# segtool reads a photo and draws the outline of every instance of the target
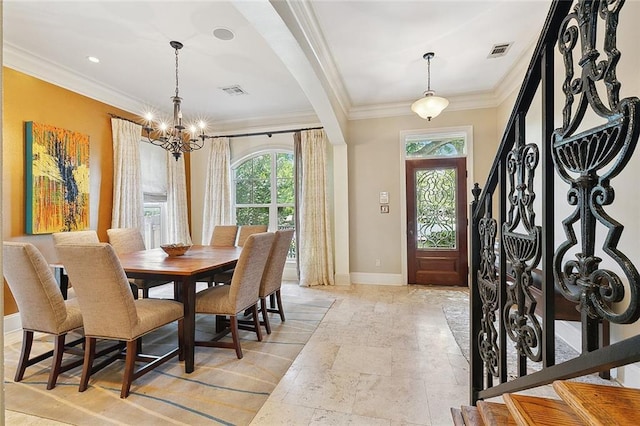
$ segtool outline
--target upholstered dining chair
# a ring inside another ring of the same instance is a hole
[[[243,246],[249,236],[256,233],[260,233],[267,232],[267,225],[241,225],[238,230],[238,236],[236,245],[239,247]],[[213,278],[213,282],[217,284],[230,284],[234,270],[233,268],[228,270],[224,271],[214,274]]]
[[[213,230],[212,237],[210,243],[211,246],[222,247],[226,247],[235,246],[238,229],[238,225],[216,225]]]
[[[240,247],[244,246],[244,244],[249,236],[256,233],[260,233],[267,232],[268,226],[266,225],[241,225],[238,230],[238,237],[236,245]]]
[[[26,368],[52,356],[52,363],[47,384],[49,390],[55,387],[59,374],[82,364],[82,357],[62,365],[66,334],[71,331],[82,327],[83,323],[81,313],[76,299],[64,300],[58,284],[55,279],[47,261],[38,249],[30,243],[10,242],[3,242],[3,273],[17,304],[23,328],[23,337],[21,353],[14,380],[19,383],[23,378]],[[55,336],[53,350],[29,359],[35,331]],[[80,339],[69,343],[67,347],[75,346],[84,339]]]
[[[113,228],[107,230],[109,242],[113,247],[117,255],[144,250],[146,249],[142,234],[138,228]],[[172,281],[160,280],[130,279],[130,283],[134,284],[136,288],[142,290],[143,298],[148,298],[150,288],[170,283]],[[136,298],[137,294],[133,296]]]
[[[84,231],[58,232],[52,234],[54,245],[67,244],[97,243],[99,242],[98,236],[95,230],[86,230]]]
[[[279,313],[281,321],[285,322],[285,318],[281,295],[282,277],[288,253],[294,233],[294,229],[276,230],[273,245],[268,258],[262,278],[259,291],[260,307],[263,319],[262,323],[265,327],[267,334],[271,334],[271,329],[269,321],[268,313]],[[272,299],[272,306],[268,309],[266,298],[275,295],[275,300]],[[275,308],[273,304],[275,302]]]
[[[221,316],[229,317],[229,327],[222,330],[216,329],[217,333],[211,341],[196,341],[194,346],[203,346],[229,348],[235,349],[238,360],[243,357],[239,336],[238,319],[237,315],[245,310],[250,309],[253,315],[255,331],[258,341],[262,341],[262,336],[258,316],[257,306],[259,298],[259,287],[270,250],[275,237],[274,233],[258,233],[250,236],[246,241],[237,263],[230,285],[212,287],[196,293],[196,313],[217,315],[216,326]],[[232,342],[221,342],[220,339],[228,334],[230,331],[232,335]]]
[[[56,249],[70,277],[73,281],[83,318],[85,334],[85,354],[79,392],[86,391],[92,371],[97,339],[116,340],[126,342],[125,367],[120,397],[125,399],[129,394],[131,385],[134,380],[181,353],[183,338],[183,305],[177,301],[156,299],[134,299],[130,291],[127,277],[112,246],[106,243],[88,244],[60,245]],[[178,320],[178,347],[161,356],[142,355],[138,353],[138,343],[143,335]],[[136,361],[146,361],[145,365],[136,370],[135,365]]]
[[[237,236],[238,226],[236,225],[215,225],[210,242],[210,245],[216,247],[231,247],[235,246]],[[215,280],[215,274],[214,274],[207,278],[207,287],[213,287]],[[221,270],[217,272],[220,273],[225,270]],[[228,269],[233,269],[232,267]]]

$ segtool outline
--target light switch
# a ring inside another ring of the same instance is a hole
[[[384,191],[385,192],[380,192],[379,196],[380,202],[380,204],[388,204],[389,202],[389,196],[388,192]]]

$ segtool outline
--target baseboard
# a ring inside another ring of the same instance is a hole
[[[8,315],[4,316],[4,334],[20,330],[22,328],[21,323],[20,314],[18,313]]]
[[[344,285],[346,286],[351,285],[351,275],[349,274],[336,274],[335,273],[334,278],[335,285]]]
[[[581,354],[582,342],[582,335],[580,327],[580,323],[576,322],[560,321],[555,321],[555,331],[556,335],[562,339],[566,343],[577,352]]]
[[[400,274],[367,273],[352,272],[350,275],[351,279],[351,283],[356,284],[381,285],[386,285],[403,286],[402,279],[402,275]]]

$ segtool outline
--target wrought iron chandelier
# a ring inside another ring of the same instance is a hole
[[[436,55],[432,52],[428,52],[423,55],[423,57],[428,63],[428,88],[424,93],[424,97],[417,100],[411,105],[411,110],[419,115],[420,117],[429,121],[433,118],[437,116],[448,106],[449,102],[446,98],[435,96],[435,91],[430,89],[430,60]]]
[[[178,59],[179,51],[184,45],[180,42],[171,40],[170,45],[175,51],[175,79],[176,83],[175,94],[172,98],[173,106],[173,125],[171,126],[165,122],[161,121],[155,121],[151,113],[146,113],[145,118],[146,123],[143,127],[144,135],[150,143],[160,146],[171,153],[177,161],[181,157],[182,153],[194,151],[202,148],[206,139],[210,137],[205,134],[206,124],[201,120],[197,124],[190,125],[188,131],[183,122],[183,117],[181,109],[181,103],[182,99],[179,95],[179,64]]]

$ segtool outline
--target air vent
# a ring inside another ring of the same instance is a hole
[[[513,43],[504,43],[500,44],[497,44],[493,46],[488,57],[488,58],[492,58],[504,56],[508,51],[512,44]]]
[[[245,95],[249,94],[247,92],[238,85],[233,85],[231,86],[223,87],[219,88],[226,93],[231,96]]]

